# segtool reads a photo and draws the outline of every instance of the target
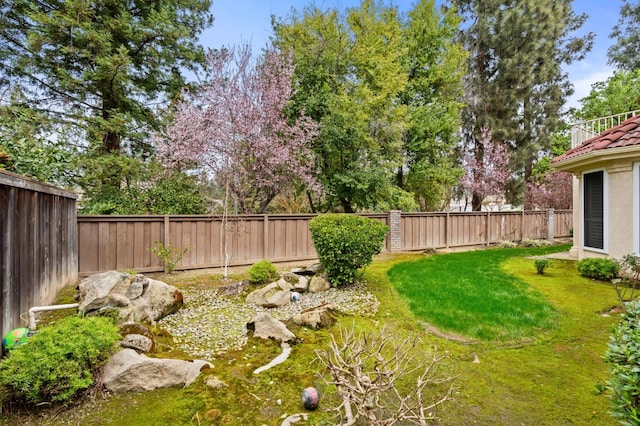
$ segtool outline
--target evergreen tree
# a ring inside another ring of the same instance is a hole
[[[466,147],[476,147],[475,156],[479,161],[483,154],[478,143],[485,129],[489,131],[494,143],[510,145],[512,177],[507,194],[511,204],[526,203],[526,185],[530,180],[534,164],[541,151],[548,149],[550,137],[561,125],[560,109],[573,90],[563,66],[581,58],[591,47],[593,34],[580,37],[571,35],[585,22],[586,15],[575,15],[569,0],[457,0],[458,4],[468,25],[462,35],[470,54],[468,72],[465,85],[465,99],[467,104],[463,118],[463,136]],[[476,193],[473,198],[473,209],[480,209],[482,201]]]
[[[615,39],[615,43],[609,48],[608,52],[609,64],[623,70],[632,71],[640,68],[640,1],[631,2],[625,1],[625,4],[621,7],[619,20],[617,24],[610,35],[610,38]]]

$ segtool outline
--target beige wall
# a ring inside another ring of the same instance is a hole
[[[574,245],[571,252],[580,259],[587,257],[609,257],[619,259],[626,255],[634,252],[634,190],[633,167],[634,162],[640,161],[640,156],[632,156],[626,159],[604,160],[600,162],[593,162],[578,169],[571,170],[577,178],[574,182]],[[582,198],[583,190],[583,174],[600,170],[605,170],[606,201],[605,247],[604,251],[592,250],[583,247],[583,202]]]

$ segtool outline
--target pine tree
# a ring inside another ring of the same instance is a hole
[[[571,35],[584,23],[586,15],[575,15],[569,0],[457,0],[458,4],[468,25],[462,36],[470,52],[469,68],[465,86],[465,98],[467,105],[463,117],[463,135],[466,146],[476,147],[484,129],[489,130],[494,143],[507,144],[511,147],[511,179],[507,195],[512,204],[526,203],[526,185],[530,180],[534,164],[540,152],[548,148],[550,137],[561,125],[561,109],[567,96],[574,91],[562,66],[582,58],[591,47],[593,34],[580,37]],[[473,209],[479,209],[481,201],[476,193],[473,200]],[[482,151],[475,151],[476,156],[482,156]]]
[[[609,64],[623,70],[632,71],[640,69],[640,1],[630,2],[625,1],[625,4],[621,7],[619,20],[610,35],[610,38],[615,39],[615,43],[609,48],[608,52]]]

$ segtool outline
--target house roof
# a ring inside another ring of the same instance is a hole
[[[609,129],[573,148],[563,154],[552,159],[553,164],[563,162],[567,162],[590,153],[600,153],[604,154],[611,151],[603,151],[617,148],[638,146],[640,149],[640,114],[628,119],[616,126]]]

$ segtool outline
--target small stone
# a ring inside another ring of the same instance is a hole
[[[228,386],[227,385],[227,384],[222,381],[217,377],[209,377],[206,382],[207,387],[211,388],[212,389],[220,389]]]

